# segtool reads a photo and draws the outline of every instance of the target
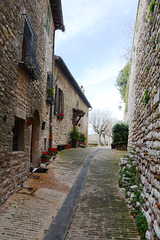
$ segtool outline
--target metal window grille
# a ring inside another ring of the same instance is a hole
[[[20,64],[20,65],[25,72],[29,77],[31,80],[35,80],[39,78],[41,74],[36,60],[37,41],[37,36],[34,30],[31,22],[27,14],[26,13],[25,18],[24,33],[23,50],[22,57],[22,61]]]

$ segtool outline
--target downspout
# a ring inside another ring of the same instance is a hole
[[[53,108],[54,102],[53,100],[55,99],[52,99],[50,107],[50,136],[49,147],[52,148],[53,146],[53,135],[52,137],[53,131]],[[52,77],[51,88],[53,88],[54,84],[54,73],[55,57],[54,51],[55,49],[55,30],[54,28],[53,35],[53,44],[52,59]]]

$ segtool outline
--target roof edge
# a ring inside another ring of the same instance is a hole
[[[82,91],[77,82],[72,75],[68,68],[63,60],[60,56],[55,56],[55,62],[56,62],[58,66],[62,71],[69,81],[80,97],[83,101],[88,107],[88,108],[92,108],[92,107],[88,100]]]
[[[50,0],[50,4],[52,12],[53,19],[55,27],[55,30],[59,29],[60,30],[65,31],[65,27],[64,25],[63,18],[62,7],[61,0]]]

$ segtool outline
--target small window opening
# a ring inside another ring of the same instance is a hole
[[[47,150],[47,140],[48,139],[44,138],[44,150]]]
[[[12,128],[13,134],[13,151],[23,151],[24,149],[24,133],[25,121],[21,119],[17,118],[15,118],[15,123],[13,129]]]

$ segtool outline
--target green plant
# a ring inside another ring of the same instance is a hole
[[[54,88],[47,88],[47,93],[49,97],[52,97],[54,94]]]
[[[84,133],[79,133],[79,140],[82,141],[86,141],[86,137]]]
[[[144,96],[141,100],[140,102],[141,102],[145,104],[145,107],[149,101],[150,97],[148,89],[147,88],[144,92]]]
[[[146,72],[148,75],[150,68],[150,67],[146,67],[145,70],[146,68]]]
[[[152,23],[154,19],[152,15],[150,15],[149,18]]]
[[[147,221],[142,211],[141,212],[141,207],[144,202],[144,200],[142,196],[143,189],[143,185],[140,186],[140,178],[138,178],[138,173],[139,175],[138,169],[137,171],[136,166],[133,161],[133,160],[130,156],[130,154],[128,154],[124,157],[127,161],[126,166],[122,168],[120,172],[122,174],[121,175],[118,182],[120,187],[122,187],[123,186],[122,181],[124,180],[129,183],[125,187],[125,196],[129,201],[133,208],[133,209],[131,212],[131,213],[134,217],[136,221],[136,224],[140,234],[141,239],[143,240],[147,239],[145,238],[145,234],[148,229]],[[134,192],[134,197],[130,197],[131,195],[127,193],[130,192],[131,192],[131,186],[135,185],[135,183],[138,187],[136,192]],[[136,151],[134,147],[131,147],[132,151],[134,152]],[[137,201],[138,202],[141,204],[138,206],[136,206]]]
[[[155,1],[153,0],[152,1],[149,8],[149,12],[152,13],[154,12]]]
[[[64,118],[64,114],[59,113],[57,116],[58,119],[62,120]]]
[[[135,209],[131,211],[131,213],[134,217],[136,221],[136,224],[140,233],[141,240],[145,240],[146,238],[145,239],[145,234],[148,229],[148,226],[147,221],[143,213],[140,209],[141,208],[137,207]]]
[[[131,65],[129,61],[121,71],[120,71],[116,81],[116,86],[118,89],[121,95],[121,98],[125,101],[126,92],[127,88],[127,83],[129,79],[130,73],[130,71]]]
[[[128,141],[128,124],[122,123],[123,122],[119,123],[118,123],[113,126],[112,130],[113,142],[112,141],[113,145],[118,145],[122,144],[127,145]]]
[[[143,187],[142,189],[142,187],[138,187],[138,189],[135,193],[135,195],[133,199],[131,200],[130,204],[133,204],[137,202],[140,202],[141,206],[144,202],[144,199],[141,195]]]
[[[51,158],[51,154],[48,150],[47,152],[42,151],[41,159],[42,158],[50,159]]]
[[[156,46],[156,44],[154,44],[152,48],[153,52],[155,50]]]
[[[80,139],[80,134],[77,127],[74,127],[72,131],[70,133],[70,138],[73,142],[74,139],[76,141]]]

